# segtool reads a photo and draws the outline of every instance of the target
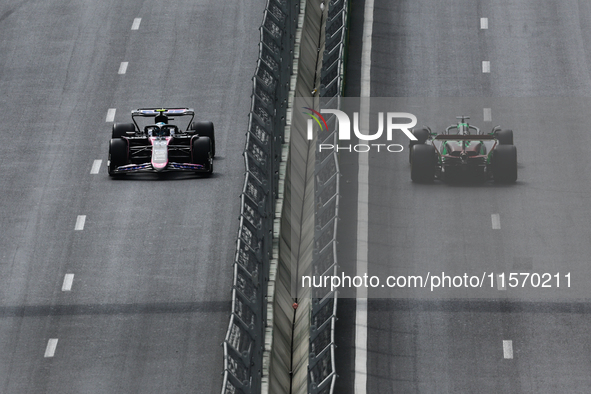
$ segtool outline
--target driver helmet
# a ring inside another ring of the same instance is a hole
[[[157,124],[156,122],[157,129],[154,129],[154,136],[160,136],[158,137],[164,136],[165,130],[162,128],[167,124],[163,122],[158,122]]]

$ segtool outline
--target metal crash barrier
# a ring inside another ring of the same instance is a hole
[[[223,344],[224,364],[222,394],[238,393],[243,394],[259,393],[261,389],[262,364],[265,333],[267,285],[269,277],[269,268],[273,247],[274,216],[276,199],[279,195],[280,165],[291,70],[294,33],[299,5],[289,0],[268,0],[260,30],[259,56],[253,80],[253,91],[244,156],[246,173],[241,199],[241,211],[236,253],[234,263],[234,276],[232,290],[232,312],[226,336]]]
[[[337,153],[332,150],[317,153],[315,172],[315,193],[317,209],[315,213],[315,242],[312,275],[337,275],[336,239],[338,223],[339,195],[339,170]],[[308,392],[312,394],[324,394],[333,393],[337,376],[336,372],[334,354],[335,347],[334,334],[337,309],[337,291],[318,289],[313,294],[310,331],[309,374],[309,385]],[[348,0],[334,0],[329,3],[325,31],[325,38],[321,76],[320,95],[324,104],[329,108],[339,108],[339,99],[342,95],[347,25]],[[338,145],[336,116],[330,115],[327,119],[328,130],[320,129],[317,140],[317,146],[324,144]]]
[[[327,116],[328,129],[318,133],[314,140],[308,141],[304,134],[306,119],[294,104],[295,98],[304,98],[307,106],[318,107],[319,100],[336,100],[336,106],[342,93],[348,0],[323,1],[319,0],[268,0],[260,32],[259,57],[253,81],[253,94],[244,157],[247,172],[241,197],[241,208],[232,293],[232,312],[226,337],[224,341],[224,373],[222,394],[333,393],[336,376],[334,353],[334,327],[336,318],[337,296],[335,292],[324,293],[311,289],[294,295],[291,281],[296,273],[307,271],[320,276],[337,274],[336,241],[339,183],[338,156],[333,152],[317,153],[316,145],[322,143],[337,144],[336,119]],[[291,305],[296,300],[299,305],[296,311]]]

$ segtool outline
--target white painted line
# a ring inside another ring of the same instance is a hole
[[[504,280],[501,280],[501,275],[499,274],[497,274],[497,287],[499,291],[503,291],[506,290],[506,285],[504,282]]]
[[[367,354],[368,330],[367,324],[368,316],[368,310],[367,287],[358,287],[356,297],[355,337],[354,394],[365,394],[367,390],[367,365],[368,361]],[[363,275],[367,273],[368,261],[368,209],[369,187],[368,181],[369,169],[369,158],[368,153],[360,153],[358,157],[358,208],[357,231],[357,273]],[[361,68],[361,88],[360,95],[362,99],[361,120],[362,130],[369,130],[369,102],[371,82],[371,59],[374,9],[374,0],[365,0],[364,23],[362,41]]]
[[[86,215],[78,215],[77,218],[75,226],[75,230],[83,230],[84,228],[86,217]]]
[[[141,18],[135,18],[132,25],[131,30],[138,30],[141,22]]]
[[[503,340],[503,350],[504,358],[507,359],[513,359],[513,351],[512,340]]]
[[[367,0],[365,4],[364,24],[362,40],[361,77],[361,86],[360,97],[370,97],[371,67],[372,36],[373,32],[373,18],[374,0]]]
[[[488,18],[480,18],[480,28],[483,29],[488,29]]]
[[[54,356],[58,341],[58,338],[52,338],[48,340],[48,341],[44,356],[46,358],[54,357]]]
[[[482,72],[485,73],[490,73],[490,61],[483,61],[482,64]]]
[[[497,230],[501,228],[500,221],[500,215],[498,214],[491,214],[492,229],[497,229]]]
[[[90,174],[98,174],[102,163],[102,160],[98,159],[96,161],[95,159],[91,168]]]
[[[128,62],[121,62],[120,67],[118,71],[118,74],[125,74],[128,66]]]
[[[107,110],[106,122],[113,122],[115,117],[116,110],[115,108],[111,108]]]
[[[491,108],[485,108],[483,109],[484,117],[484,122],[492,122],[492,117]]]
[[[367,353],[368,331],[367,327],[368,315],[368,295],[367,288],[362,286],[357,288],[356,301],[355,336],[355,373],[354,394],[365,394],[367,385]],[[357,231],[357,275],[365,275],[368,271],[368,190],[369,160],[368,153],[359,153],[358,188],[358,208]],[[362,121],[364,131],[368,129],[368,122]],[[368,114],[364,109],[361,114]],[[367,115],[362,117],[367,118]]]
[[[62,291],[71,291],[72,286],[74,277],[74,274],[65,274],[65,275],[62,287]]]

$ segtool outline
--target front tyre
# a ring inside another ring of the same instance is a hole
[[[435,147],[431,145],[418,144],[411,147],[411,179],[413,182],[426,183],[432,182],[435,178],[436,164],[436,152]]]
[[[493,178],[495,182],[502,183],[514,183],[517,179],[517,156],[516,147],[513,145],[499,145],[492,153]]]
[[[210,138],[205,136],[195,137],[192,142],[192,146],[191,159],[193,164],[199,164],[204,166],[207,171],[204,175],[210,176],[213,172],[213,161],[212,144]]]
[[[212,147],[212,157],[215,157],[216,150],[215,139],[214,124],[209,121],[200,121],[196,122],[191,122],[191,129],[196,131],[196,134],[200,136],[204,136],[208,137],[211,141]]]
[[[119,175],[115,171],[117,167],[122,166],[128,164],[128,150],[127,141],[121,138],[114,138],[110,140],[109,149],[108,172],[110,176]]]

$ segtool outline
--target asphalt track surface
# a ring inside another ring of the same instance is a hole
[[[590,178],[587,158],[591,141],[587,125],[591,91],[589,65],[591,50],[591,7],[587,2],[485,1],[449,0],[439,2],[375,0],[371,61],[371,97],[429,97],[417,106],[392,110],[416,113],[420,125],[426,124],[438,131],[455,122],[456,115],[470,115],[472,123],[488,131],[497,124],[514,129],[519,163],[519,179],[515,185],[475,184],[412,184],[407,154],[369,154],[369,270],[384,275],[421,275],[444,272],[454,275],[492,273],[572,273],[571,287],[543,289],[539,287],[509,288],[469,289],[461,288],[432,293],[425,289],[407,289],[387,294],[369,288],[367,330],[367,393],[591,393],[591,295],[589,291],[591,242]],[[339,263],[344,272],[355,273],[357,233],[357,154],[340,153],[342,180],[339,234]],[[340,298],[337,328],[337,393],[353,393],[355,370],[355,299]],[[364,2],[353,3],[347,81],[347,96],[359,96]],[[499,215],[501,228],[494,228],[493,213]],[[482,61],[490,61],[490,72],[484,74]],[[485,121],[484,108],[491,108],[491,121]],[[488,29],[481,29],[481,18],[487,18]]]
[[[171,3],[148,0],[69,1],[7,0],[0,5],[0,139],[0,192],[0,393],[217,393],[221,390],[222,342],[229,322],[231,281],[240,194],[244,177],[243,146],[264,1],[179,0]],[[212,178],[181,174],[127,176],[121,180],[110,179],[105,169],[112,122],[106,121],[109,108],[116,109],[114,122],[129,122],[129,110],[144,106],[186,106],[195,108],[198,119],[215,122],[218,149]],[[61,291],[67,274],[75,274],[69,291]],[[78,215],[86,215],[83,229],[75,231]],[[102,160],[98,174],[90,174],[94,160]],[[124,74],[118,74],[122,62],[129,62]],[[132,30],[135,18],[142,18],[137,30]]]

